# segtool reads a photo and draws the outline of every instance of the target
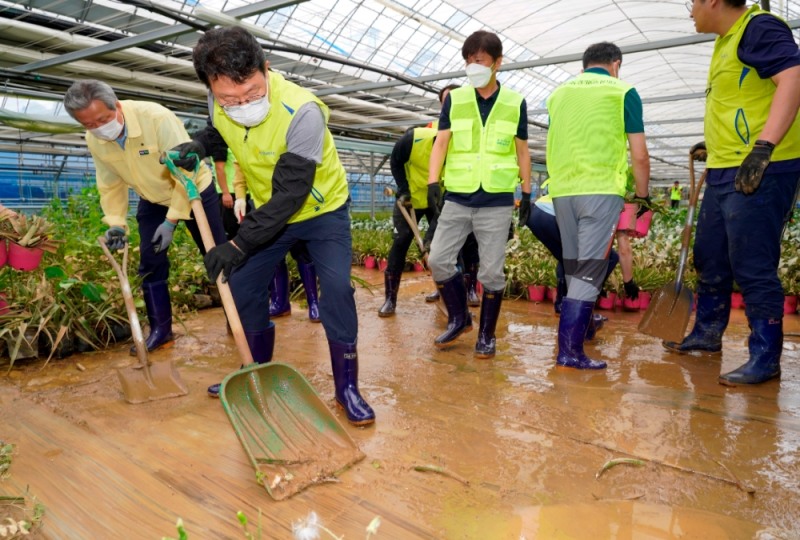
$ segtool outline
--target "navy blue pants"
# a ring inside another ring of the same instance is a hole
[[[229,283],[244,330],[248,332],[256,332],[266,329],[269,324],[269,288],[276,266],[297,242],[304,242],[319,277],[320,291],[319,303],[320,317],[328,340],[351,344],[356,343],[358,324],[354,293],[350,278],[352,258],[352,244],[348,203],[336,210],[314,217],[308,220],[287,225],[279,235],[251,256],[231,273]]]
[[[784,223],[790,218],[800,173],[785,173],[764,176],[758,189],[751,196],[735,191],[733,182],[706,186],[703,201],[700,209],[693,252],[694,264],[698,274],[698,295],[731,295],[734,279],[741,289],[746,306],[746,316],[751,319],[781,319],[783,315],[784,294],[777,272],[780,256],[781,239]]]
[[[556,272],[557,279],[566,279],[563,261],[563,253],[559,227],[555,216],[550,214],[533,204],[531,208],[531,213],[526,224],[534,235],[551,253],[557,261]],[[608,270],[605,277],[606,280],[619,261],[619,257],[616,251],[612,248],[609,253],[608,262]]]
[[[143,283],[152,283],[167,280],[170,266],[167,254],[169,249],[155,254],[152,243],[152,238],[158,228],[166,219],[168,207],[150,202],[144,199],[140,199],[136,216],[140,237],[140,261],[138,273],[143,277]],[[226,242],[226,236],[219,210],[219,198],[212,183],[201,194],[201,200],[216,245]],[[205,251],[199,229],[196,222],[192,219],[184,222],[200,251],[204,255]],[[195,217],[192,211],[191,217]]]

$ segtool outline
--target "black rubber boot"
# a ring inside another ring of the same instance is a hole
[[[284,258],[276,267],[270,290],[270,299],[269,312],[270,318],[276,318],[291,315],[290,291],[289,276],[287,263]]]
[[[329,346],[335,386],[335,394],[336,402],[345,412],[349,423],[359,426],[371,424],[375,422],[375,414],[373,410],[360,394],[358,387],[358,361],[356,345],[329,340]]]
[[[782,319],[749,319],[751,331],[748,342],[750,356],[748,362],[736,369],[719,377],[720,384],[731,386],[754,384],[758,384],[780,376],[781,372],[780,363],[783,342]]]
[[[477,342],[475,348],[475,357],[483,359],[494,358],[496,351],[496,343],[495,332],[503,297],[503,291],[490,291],[484,289],[480,317],[480,323]]]
[[[435,291],[425,297],[425,301],[428,303],[433,303],[439,301],[440,297],[439,291],[435,289]]]
[[[472,319],[467,307],[466,290],[464,284],[462,273],[456,273],[453,277],[443,282],[437,282],[437,286],[440,294],[445,303],[448,313],[448,323],[446,331],[440,335],[435,340],[435,346],[439,348],[445,348],[449,346],[461,335],[472,330]]]
[[[378,315],[381,317],[389,317],[394,316],[399,286],[401,279],[401,274],[393,274],[387,271],[384,272],[385,284],[385,302],[379,310]]]
[[[317,275],[313,263],[304,263],[298,262],[297,265],[299,274],[305,290],[308,307],[309,320],[316,323],[320,322],[318,298]]]
[[[593,340],[599,330],[603,328],[604,323],[609,319],[599,314],[593,313],[588,326],[586,334],[585,341],[589,341]]]
[[[602,361],[596,361],[587,357],[584,352],[584,342],[589,324],[592,318],[594,302],[588,301],[581,301],[570,298],[564,298],[559,322],[557,366],[578,369],[606,369],[606,363]]]
[[[704,354],[718,354],[722,348],[722,337],[729,321],[731,306],[731,295],[698,295],[695,323],[693,328],[689,335],[680,343],[666,341],[662,342],[663,347],[669,351],[681,354],[699,353]]]
[[[142,283],[142,290],[148,318],[150,333],[144,342],[148,352],[174,343],[174,336],[172,330],[172,318],[171,305],[167,280],[151,283]],[[135,345],[130,348],[130,355],[137,356]]]
[[[270,321],[269,326],[266,330],[254,332],[245,332],[245,336],[252,356],[255,363],[260,364],[264,364],[268,363],[272,360],[275,340],[275,324]],[[218,398],[221,384],[217,383],[208,387],[207,391],[209,396],[213,398]]]
[[[477,292],[477,284],[478,264],[467,266],[463,275],[467,296],[467,304],[471,307],[476,307],[480,306],[480,298]]]

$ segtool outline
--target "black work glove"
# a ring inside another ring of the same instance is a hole
[[[638,286],[632,278],[630,281],[622,283],[625,291],[625,295],[628,299],[635,300],[638,298],[639,290],[640,290]]]
[[[525,226],[530,216],[531,210],[531,193],[522,192],[519,210],[519,217],[518,226],[521,227]]]
[[[151,240],[155,253],[159,253],[166,250],[168,248],[172,241],[175,229],[177,226],[166,219],[156,230]]]
[[[247,256],[231,240],[225,243],[215,247],[205,254],[204,261],[210,280],[214,283],[222,271],[222,282],[226,283],[232,269],[242,263]]]
[[[427,199],[428,208],[433,210],[438,217],[439,212],[440,202],[442,197],[441,188],[437,182],[432,184],[428,184],[428,188]]]
[[[401,204],[407,208],[409,208],[412,206],[410,193],[407,191],[397,192],[397,200],[401,202]]]
[[[637,197],[639,196],[634,197],[633,202],[639,205],[636,215],[637,219],[649,210],[650,210],[651,200],[650,196],[648,195],[644,197]]]
[[[690,154],[691,158],[697,161],[705,162],[707,159],[707,152],[705,142],[701,141],[702,142],[697,143],[690,148]]]
[[[117,226],[111,226],[105,233],[105,237],[107,248],[112,252],[118,250],[123,249],[127,241],[126,234],[124,228]]]
[[[758,188],[760,184],[765,170],[769,164],[772,152],[776,146],[768,141],[761,140],[757,140],[754,145],[751,151],[746,157],[740,166],[736,174],[735,181],[735,190],[747,195],[754,193]]]
[[[172,152],[178,152],[178,159],[173,159],[173,163],[177,166],[184,169],[192,171],[196,168],[198,161],[202,161],[206,156],[205,150],[202,144],[195,140],[191,140],[176,146],[169,151]],[[196,154],[197,158],[188,155],[193,153]],[[163,157],[160,161],[163,163]]]

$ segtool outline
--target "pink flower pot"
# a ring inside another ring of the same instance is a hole
[[[613,311],[616,303],[616,292],[608,292],[606,297],[599,296],[597,302],[597,308],[604,310],[609,310]]]
[[[784,314],[793,314],[797,312],[798,300],[798,296],[785,296],[784,303]]]
[[[413,266],[414,271],[417,272],[423,272],[424,270],[424,265],[420,262],[415,262]]]
[[[731,309],[743,309],[744,305],[742,294],[739,292],[733,292],[731,298]]]
[[[639,306],[640,310],[646,310],[650,303],[651,299],[651,293],[644,291],[639,291]]]
[[[479,281],[477,281],[476,286],[476,291],[479,296],[482,296],[483,292],[483,290],[482,283]]]
[[[648,234],[652,218],[653,212],[649,210],[637,219],[636,214],[639,206],[634,203],[625,203],[619,219],[617,229],[621,231],[627,231],[631,237],[640,238]]]
[[[366,269],[372,269],[376,268],[376,260],[374,256],[366,256],[364,260],[364,265]]]
[[[528,297],[529,301],[536,302],[542,302],[545,300],[547,292],[547,287],[543,285],[529,285],[527,289],[528,289]]]
[[[554,302],[557,295],[557,287],[548,287],[547,290],[546,297],[548,301]]]
[[[8,264],[18,270],[25,271],[29,271],[38,267],[41,261],[44,252],[39,248],[29,248],[21,246],[11,241],[8,248]]]
[[[381,259],[378,264],[378,269],[381,271],[385,271],[388,266],[388,262],[387,259],[383,258],[385,259]]]
[[[628,298],[624,298],[622,307],[624,311],[630,312],[639,311],[641,308],[640,303],[641,305],[641,292],[638,298],[634,300]]]
[[[6,239],[0,239],[0,269],[6,264],[8,256]]]

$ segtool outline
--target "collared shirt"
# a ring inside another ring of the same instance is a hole
[[[86,139],[96,167],[96,179],[104,216],[103,221],[110,226],[125,226],[128,209],[128,188],[132,189],[147,201],[169,207],[166,218],[173,220],[189,219],[191,210],[187,194],[181,183],[171,176],[167,167],[159,162],[161,154],[190,139],[181,121],[171,111],[156,103],[126,100],[121,102],[125,123],[124,142],[100,140],[87,131]],[[212,183],[212,176],[207,167],[200,167],[195,183],[200,192]]]

